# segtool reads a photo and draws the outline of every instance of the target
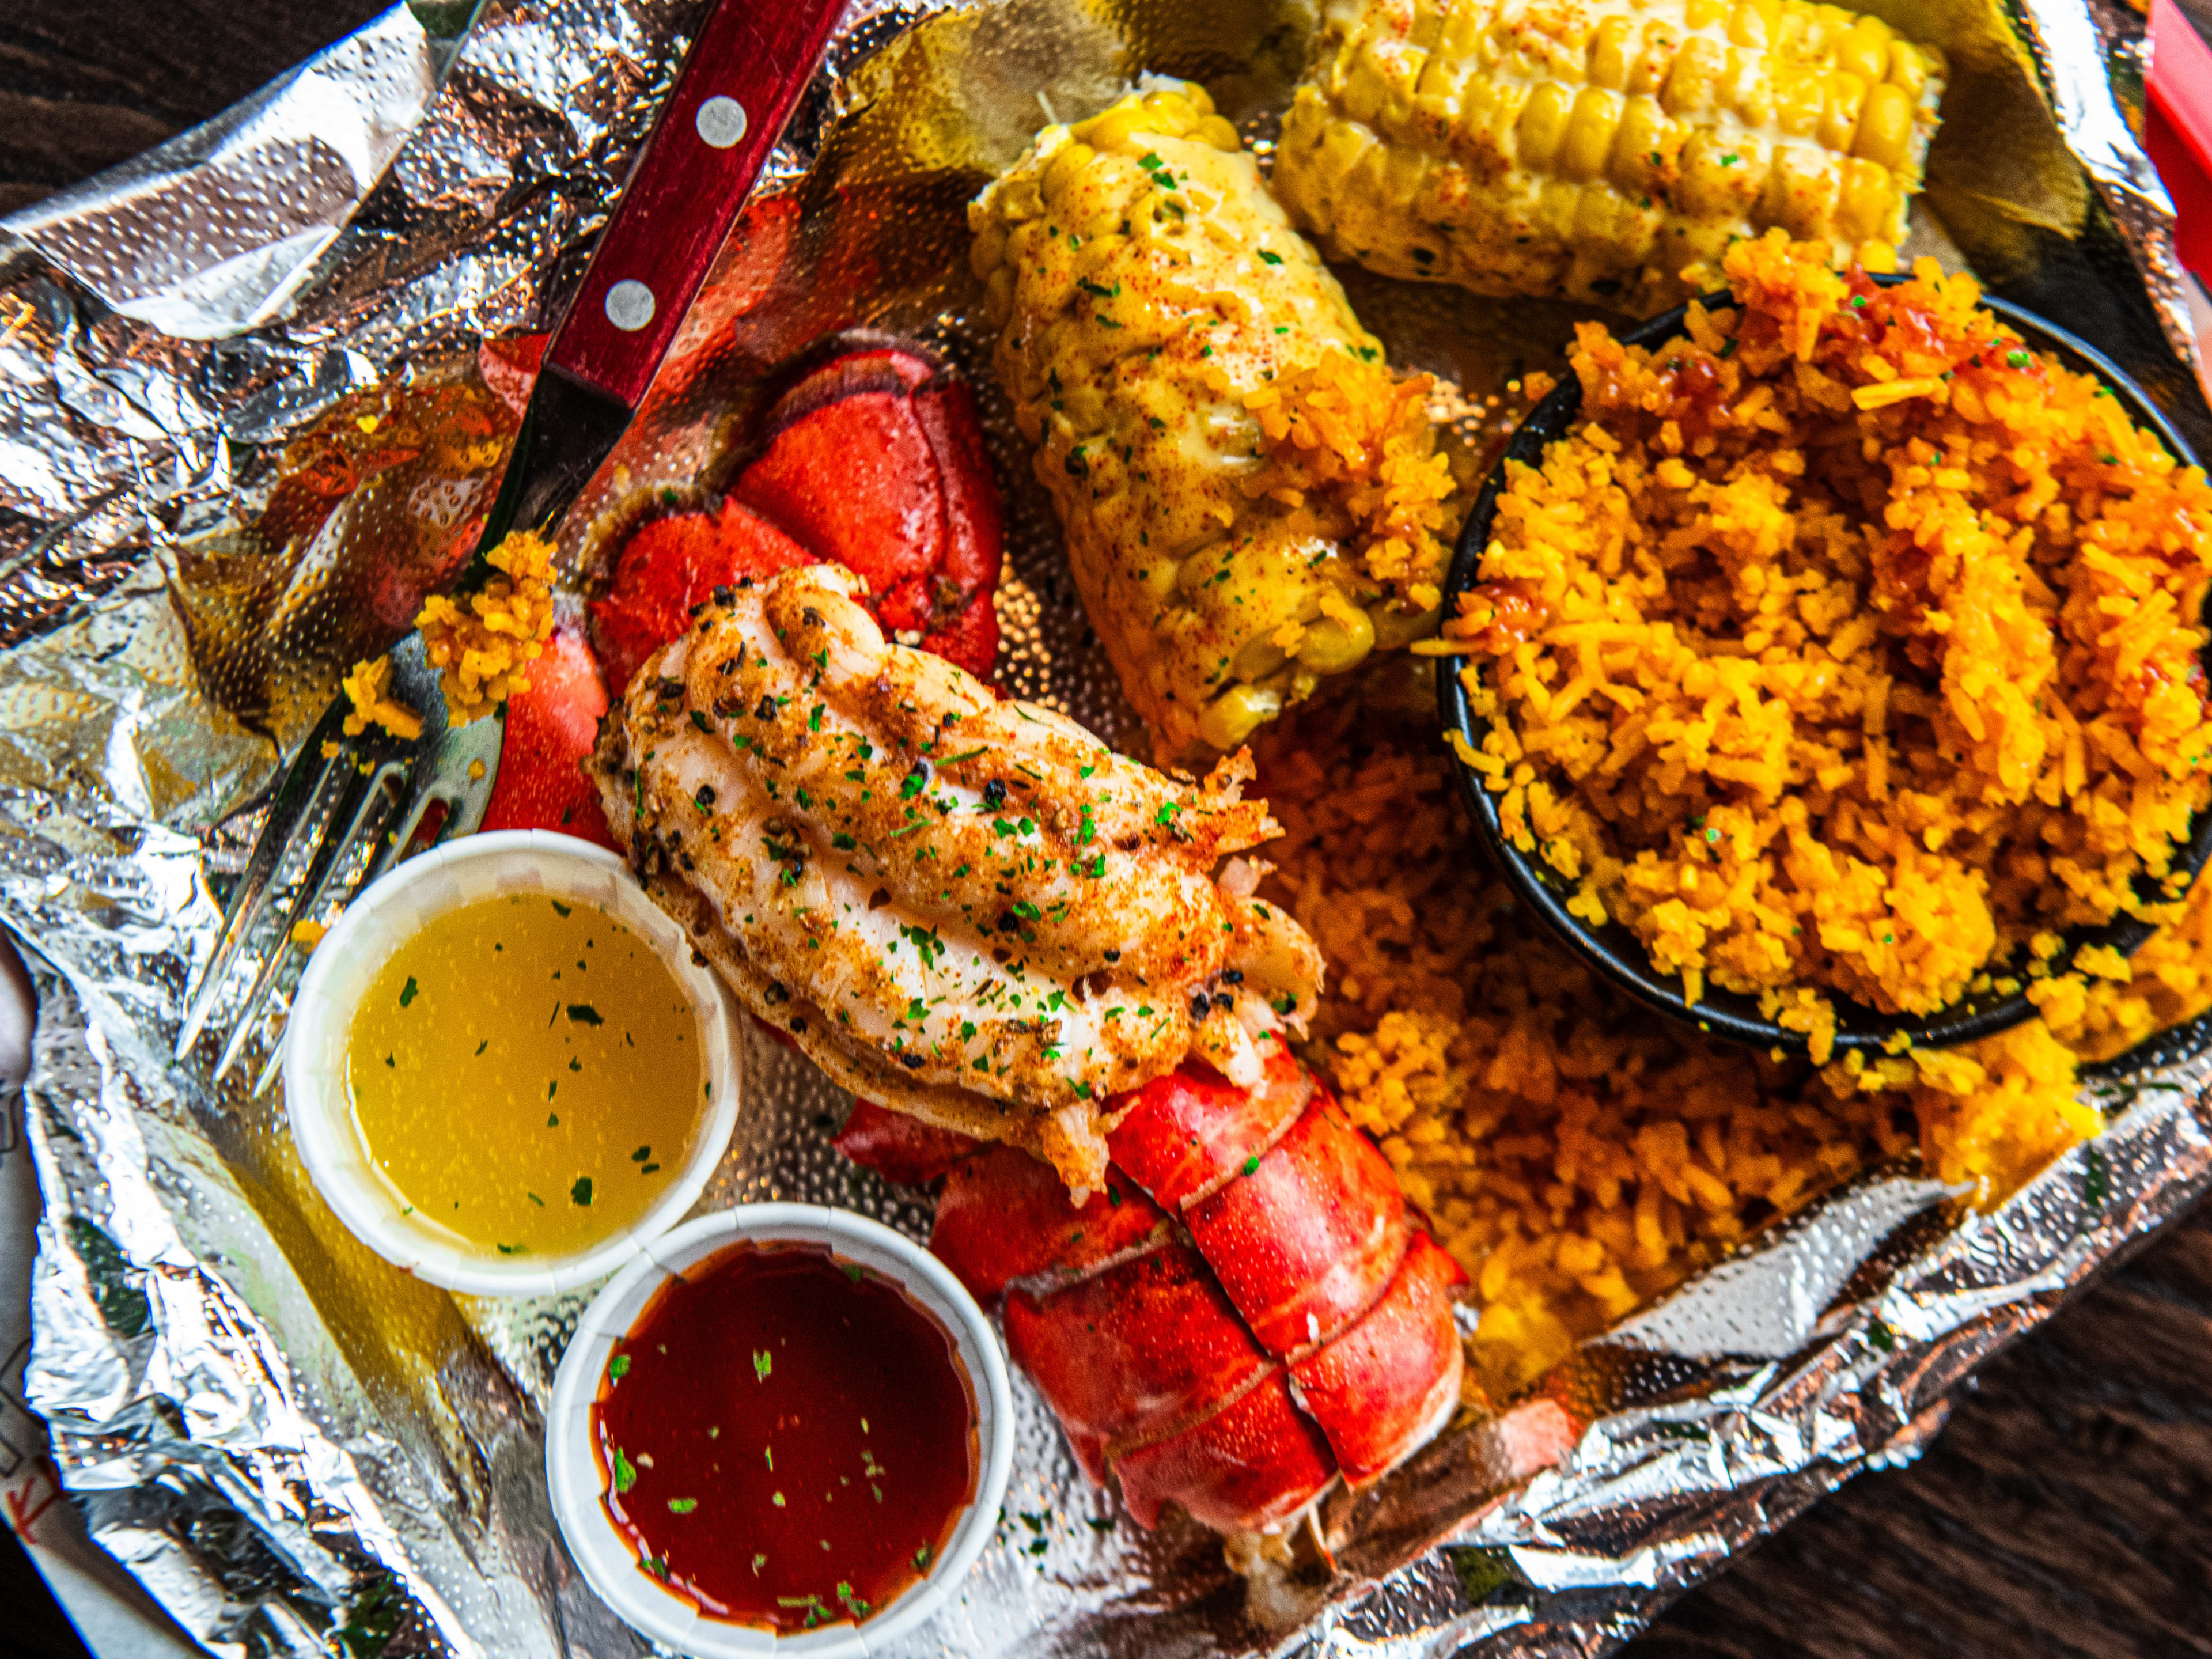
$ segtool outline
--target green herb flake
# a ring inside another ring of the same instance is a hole
[[[772,1374],[772,1352],[764,1349],[753,1352],[753,1363],[757,1381],[763,1382]]]
[[[406,981],[399,994],[399,1005],[403,1009],[410,1006],[419,994],[417,980],[410,975]]]
[[[630,1365],[630,1357],[626,1354],[617,1353],[611,1360],[608,1368],[608,1376],[611,1382],[617,1382],[627,1374]]]
[[[573,1024],[598,1027],[605,1023],[594,1006],[586,1003],[572,1003],[566,1006],[567,1018]]]
[[[573,914],[573,908],[556,900],[551,901],[554,908],[560,916],[565,919]]]
[[[590,1176],[581,1176],[574,1182],[571,1189],[571,1200],[580,1206],[589,1206],[592,1200],[592,1182]]]
[[[692,1497],[669,1499],[666,1505],[670,1512],[676,1514],[688,1514],[696,1510],[699,1501]]]
[[[625,1494],[632,1489],[637,1480],[637,1471],[622,1448],[617,1448],[614,1452],[613,1472],[614,1490],[617,1495]]]

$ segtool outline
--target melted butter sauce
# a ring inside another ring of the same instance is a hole
[[[477,901],[437,915],[387,959],[354,1013],[349,1032],[348,1085],[356,1127],[373,1164],[410,1212],[489,1255],[575,1253],[635,1224],[684,1166],[708,1092],[691,1000],[650,945],[595,906],[529,893]]]
[[[864,1621],[927,1574],[975,1492],[981,1465],[975,1395],[950,1334],[893,1283],[817,1248],[737,1245],[697,1263],[658,1291],[611,1358],[592,1409],[592,1440],[607,1511],[646,1571],[710,1617],[782,1632]]]

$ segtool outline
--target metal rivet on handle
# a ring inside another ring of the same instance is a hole
[[[695,126],[701,138],[710,147],[725,149],[737,143],[747,131],[749,121],[746,111],[736,99],[719,94],[702,101],[695,117]]]
[[[617,328],[629,332],[641,330],[652,321],[656,307],[655,297],[647,284],[634,279],[624,279],[613,284],[607,292],[604,308],[608,319]]]

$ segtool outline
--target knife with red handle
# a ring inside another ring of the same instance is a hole
[[[565,511],[625,432],[677,331],[821,57],[844,0],[710,0],[671,94],[634,164],[586,273],[548,344],[501,486],[463,586],[482,579],[485,554],[514,526],[543,527]]]

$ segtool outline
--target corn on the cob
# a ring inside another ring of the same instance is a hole
[[[1917,190],[1946,70],[1939,52],[1902,39],[1876,19],[1799,0],[1331,0],[1284,129],[1273,184],[1285,204],[1331,252],[1389,276],[1451,281],[1480,293],[1567,296],[1644,315],[1720,284],[1720,258],[1730,240],[1780,225],[1799,240],[1827,240],[1840,263],[1864,245],[1901,240],[1909,197]]]
[[[1422,410],[1425,383],[1394,380],[1339,285],[1267,194],[1235,132],[1196,86],[1135,94],[1073,128],[1054,125],[972,206],[973,259],[999,338],[995,362],[1066,532],[1071,562],[1090,614],[1129,696],[1170,756],[1231,747],[1329,676],[1434,626],[1450,475]]]

